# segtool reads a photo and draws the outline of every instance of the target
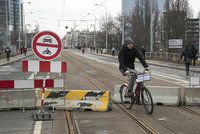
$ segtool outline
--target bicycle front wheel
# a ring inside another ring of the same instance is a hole
[[[123,105],[126,109],[131,109],[131,108],[133,105],[134,101],[132,97],[133,96],[126,96],[127,92],[128,94],[128,89],[127,85],[123,84],[120,88],[120,95],[121,101]]]
[[[142,98],[141,97],[142,101],[142,102],[146,111],[148,114],[152,114],[153,112],[153,100],[151,94],[147,88],[145,87],[142,88],[141,96]]]

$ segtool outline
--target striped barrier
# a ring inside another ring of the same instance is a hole
[[[66,73],[67,71],[67,64],[66,62],[54,61],[37,61],[31,60],[33,61],[29,60],[23,60],[22,63],[22,71],[25,72],[42,72],[47,73],[45,72],[60,73]]]
[[[63,80],[64,79],[45,79],[45,84],[44,86],[43,83],[44,80],[42,79],[37,79],[33,80],[0,80],[0,90],[5,90],[16,89],[25,88],[23,89],[32,88],[44,88],[42,87],[49,88],[62,88],[64,83]]]
[[[34,92],[34,88],[42,88],[43,91],[46,88],[63,88],[64,81],[61,79],[38,79],[32,80],[28,79],[30,80],[0,80],[0,109],[15,108],[35,108],[37,100],[35,90]],[[44,95],[42,95],[42,99],[41,103],[45,102],[44,101]]]
[[[62,108],[60,107],[55,106],[60,104],[58,103],[62,103],[62,99],[58,99],[64,97],[65,101],[65,105],[64,109],[71,110],[80,109],[78,110],[82,110],[101,111],[107,111],[111,110],[110,92],[108,91],[101,91],[83,90],[68,90],[64,91],[53,92],[49,91],[45,91],[45,100],[44,105],[54,105],[55,108]],[[42,95],[41,91],[37,93],[38,97]],[[51,99],[56,99],[53,103],[51,100]]]

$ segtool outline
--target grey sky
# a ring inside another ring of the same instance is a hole
[[[96,5],[94,4],[99,4],[105,1],[106,0],[24,0],[25,14],[25,23],[27,24],[31,24],[33,30],[34,25],[38,22],[41,30],[50,30],[55,32],[59,34],[61,37],[65,34],[66,30],[64,27],[67,26],[70,28],[66,31],[70,31],[70,29],[74,27],[74,21],[66,21],[69,20],[94,20],[96,15],[96,18],[97,19],[99,19],[103,16],[105,16],[105,7],[101,5],[98,9]],[[114,17],[119,14],[121,13],[121,0],[107,0],[104,4],[107,8],[107,13],[113,16]],[[76,21],[76,29],[84,29],[89,28],[90,30],[94,29],[90,27],[90,24],[94,24],[94,21]],[[189,0],[189,2],[195,13],[195,15],[200,8],[198,7],[200,4],[200,0]],[[96,14],[95,15],[86,15],[91,12],[92,10],[92,14]],[[60,19],[67,20],[65,21],[57,21]],[[96,22],[98,28],[99,21]],[[27,2],[31,2],[31,4],[26,4]],[[63,7],[65,7],[64,9],[63,11]],[[59,22],[59,27],[58,25]]]

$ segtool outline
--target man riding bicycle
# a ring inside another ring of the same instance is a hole
[[[133,69],[135,69],[135,64],[134,64],[136,56],[137,57],[145,69],[145,70],[149,70],[148,67],[147,63],[146,62],[139,51],[135,48],[133,40],[131,38],[127,38],[126,40],[125,38],[124,44],[120,50],[118,57],[119,63],[119,68],[121,73],[125,76],[126,76],[131,73],[130,72],[128,69],[128,68]],[[127,96],[131,95],[137,76],[138,75],[134,74],[131,76],[131,80],[130,78],[128,88],[128,92]]]

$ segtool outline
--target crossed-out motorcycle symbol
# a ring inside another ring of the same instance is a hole
[[[41,53],[47,55],[52,55],[50,54],[52,53],[48,48]]]

